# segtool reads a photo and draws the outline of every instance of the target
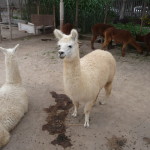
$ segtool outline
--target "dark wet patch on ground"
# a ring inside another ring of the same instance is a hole
[[[122,149],[125,145],[127,141],[127,139],[123,137],[119,137],[113,136],[113,137],[109,139],[107,138],[108,141],[107,144],[110,150],[122,150]]]
[[[146,143],[148,146],[150,143],[150,138],[146,137],[143,138],[143,139]]]
[[[48,113],[48,116],[46,120],[47,123],[44,126],[43,124],[42,131],[47,130],[51,135],[58,134],[57,138],[52,141],[51,143],[55,145],[57,144],[62,146],[64,148],[72,146],[71,141],[71,139],[65,135],[66,129],[65,120],[69,112],[69,110],[73,105],[71,101],[66,95],[62,94],[58,94],[55,92],[51,92],[52,97],[56,99],[55,100],[56,104],[47,108],[43,109]]]

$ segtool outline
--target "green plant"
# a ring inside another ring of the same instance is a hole
[[[140,33],[140,25],[136,25],[132,23],[124,24],[118,23],[120,24],[114,24],[112,25],[118,29],[122,29],[130,31],[132,34],[132,35],[136,36],[135,35]],[[147,34],[149,31],[149,29],[145,28],[144,27],[141,34]]]

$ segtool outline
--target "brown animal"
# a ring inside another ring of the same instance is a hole
[[[142,42],[144,42],[147,47],[147,52],[146,56],[148,56],[150,52],[150,33],[147,34],[142,36],[140,35],[136,35],[136,40]]]
[[[142,49],[138,43],[137,45],[137,43],[133,37],[132,36],[130,32],[125,30],[117,29],[113,27],[112,28],[108,28],[105,32],[104,34],[105,36],[105,40],[102,46],[102,49],[106,47],[113,39],[116,44],[118,43],[123,44],[122,51],[122,55],[124,58],[125,54],[125,50],[127,45],[129,44],[136,48],[138,52],[142,53]]]
[[[64,34],[69,35],[74,26],[72,25],[74,24],[68,23],[67,23],[62,26],[62,30],[61,30]]]
[[[100,36],[104,37],[104,34],[105,30],[111,27],[114,27],[111,25],[98,23],[98,24],[93,25],[91,29],[92,31],[92,35],[91,44],[91,48],[94,49],[94,41],[98,38],[96,37]]]

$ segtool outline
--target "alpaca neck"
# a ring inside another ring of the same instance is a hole
[[[64,70],[64,75],[65,77],[70,76],[68,77],[72,76],[72,78],[80,77],[81,75],[80,64],[80,60],[79,55],[71,61],[65,60],[64,61],[64,68],[63,66]]]
[[[6,72],[6,83],[9,84],[20,84],[21,83],[21,79],[18,67],[18,65],[14,57],[10,57],[6,56],[5,58]]]

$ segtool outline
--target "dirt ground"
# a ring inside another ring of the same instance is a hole
[[[109,100],[106,105],[99,105],[99,101],[104,97],[104,91],[102,90],[98,98],[97,103],[93,108],[90,118],[90,128],[83,128],[84,119],[83,112],[83,108],[79,108],[79,114],[77,118],[71,118],[72,108],[70,110],[66,120],[66,134],[71,140],[72,147],[65,148],[68,150],[141,150],[150,150],[150,56],[146,57],[139,55],[133,50],[128,51],[126,57],[122,58],[120,48],[116,49],[112,49],[111,52],[117,60],[117,70],[113,85],[112,93]],[[63,86],[62,73],[63,66],[62,65],[62,60],[59,59],[57,55],[56,41],[51,33],[50,35],[44,35],[32,37],[28,37],[10,41],[4,40],[0,45],[6,48],[12,47],[19,43],[20,45],[17,52],[19,66],[24,86],[27,90],[29,98],[29,111],[14,130],[11,133],[11,137],[10,142],[1,150],[63,150],[64,148],[58,145],[54,145],[50,143],[56,138],[56,135],[50,135],[49,132],[42,130],[43,125],[46,124],[47,113],[43,109],[55,104],[55,100],[49,92],[53,91],[59,94],[64,94]],[[5,76],[4,55],[0,52],[0,72],[1,76],[0,81],[1,86],[5,81]],[[87,40],[81,40],[82,44],[80,51],[81,57],[91,51],[90,46],[90,42]],[[100,48],[99,44],[95,42],[95,47]],[[52,39],[47,41],[43,41],[40,39]]]

